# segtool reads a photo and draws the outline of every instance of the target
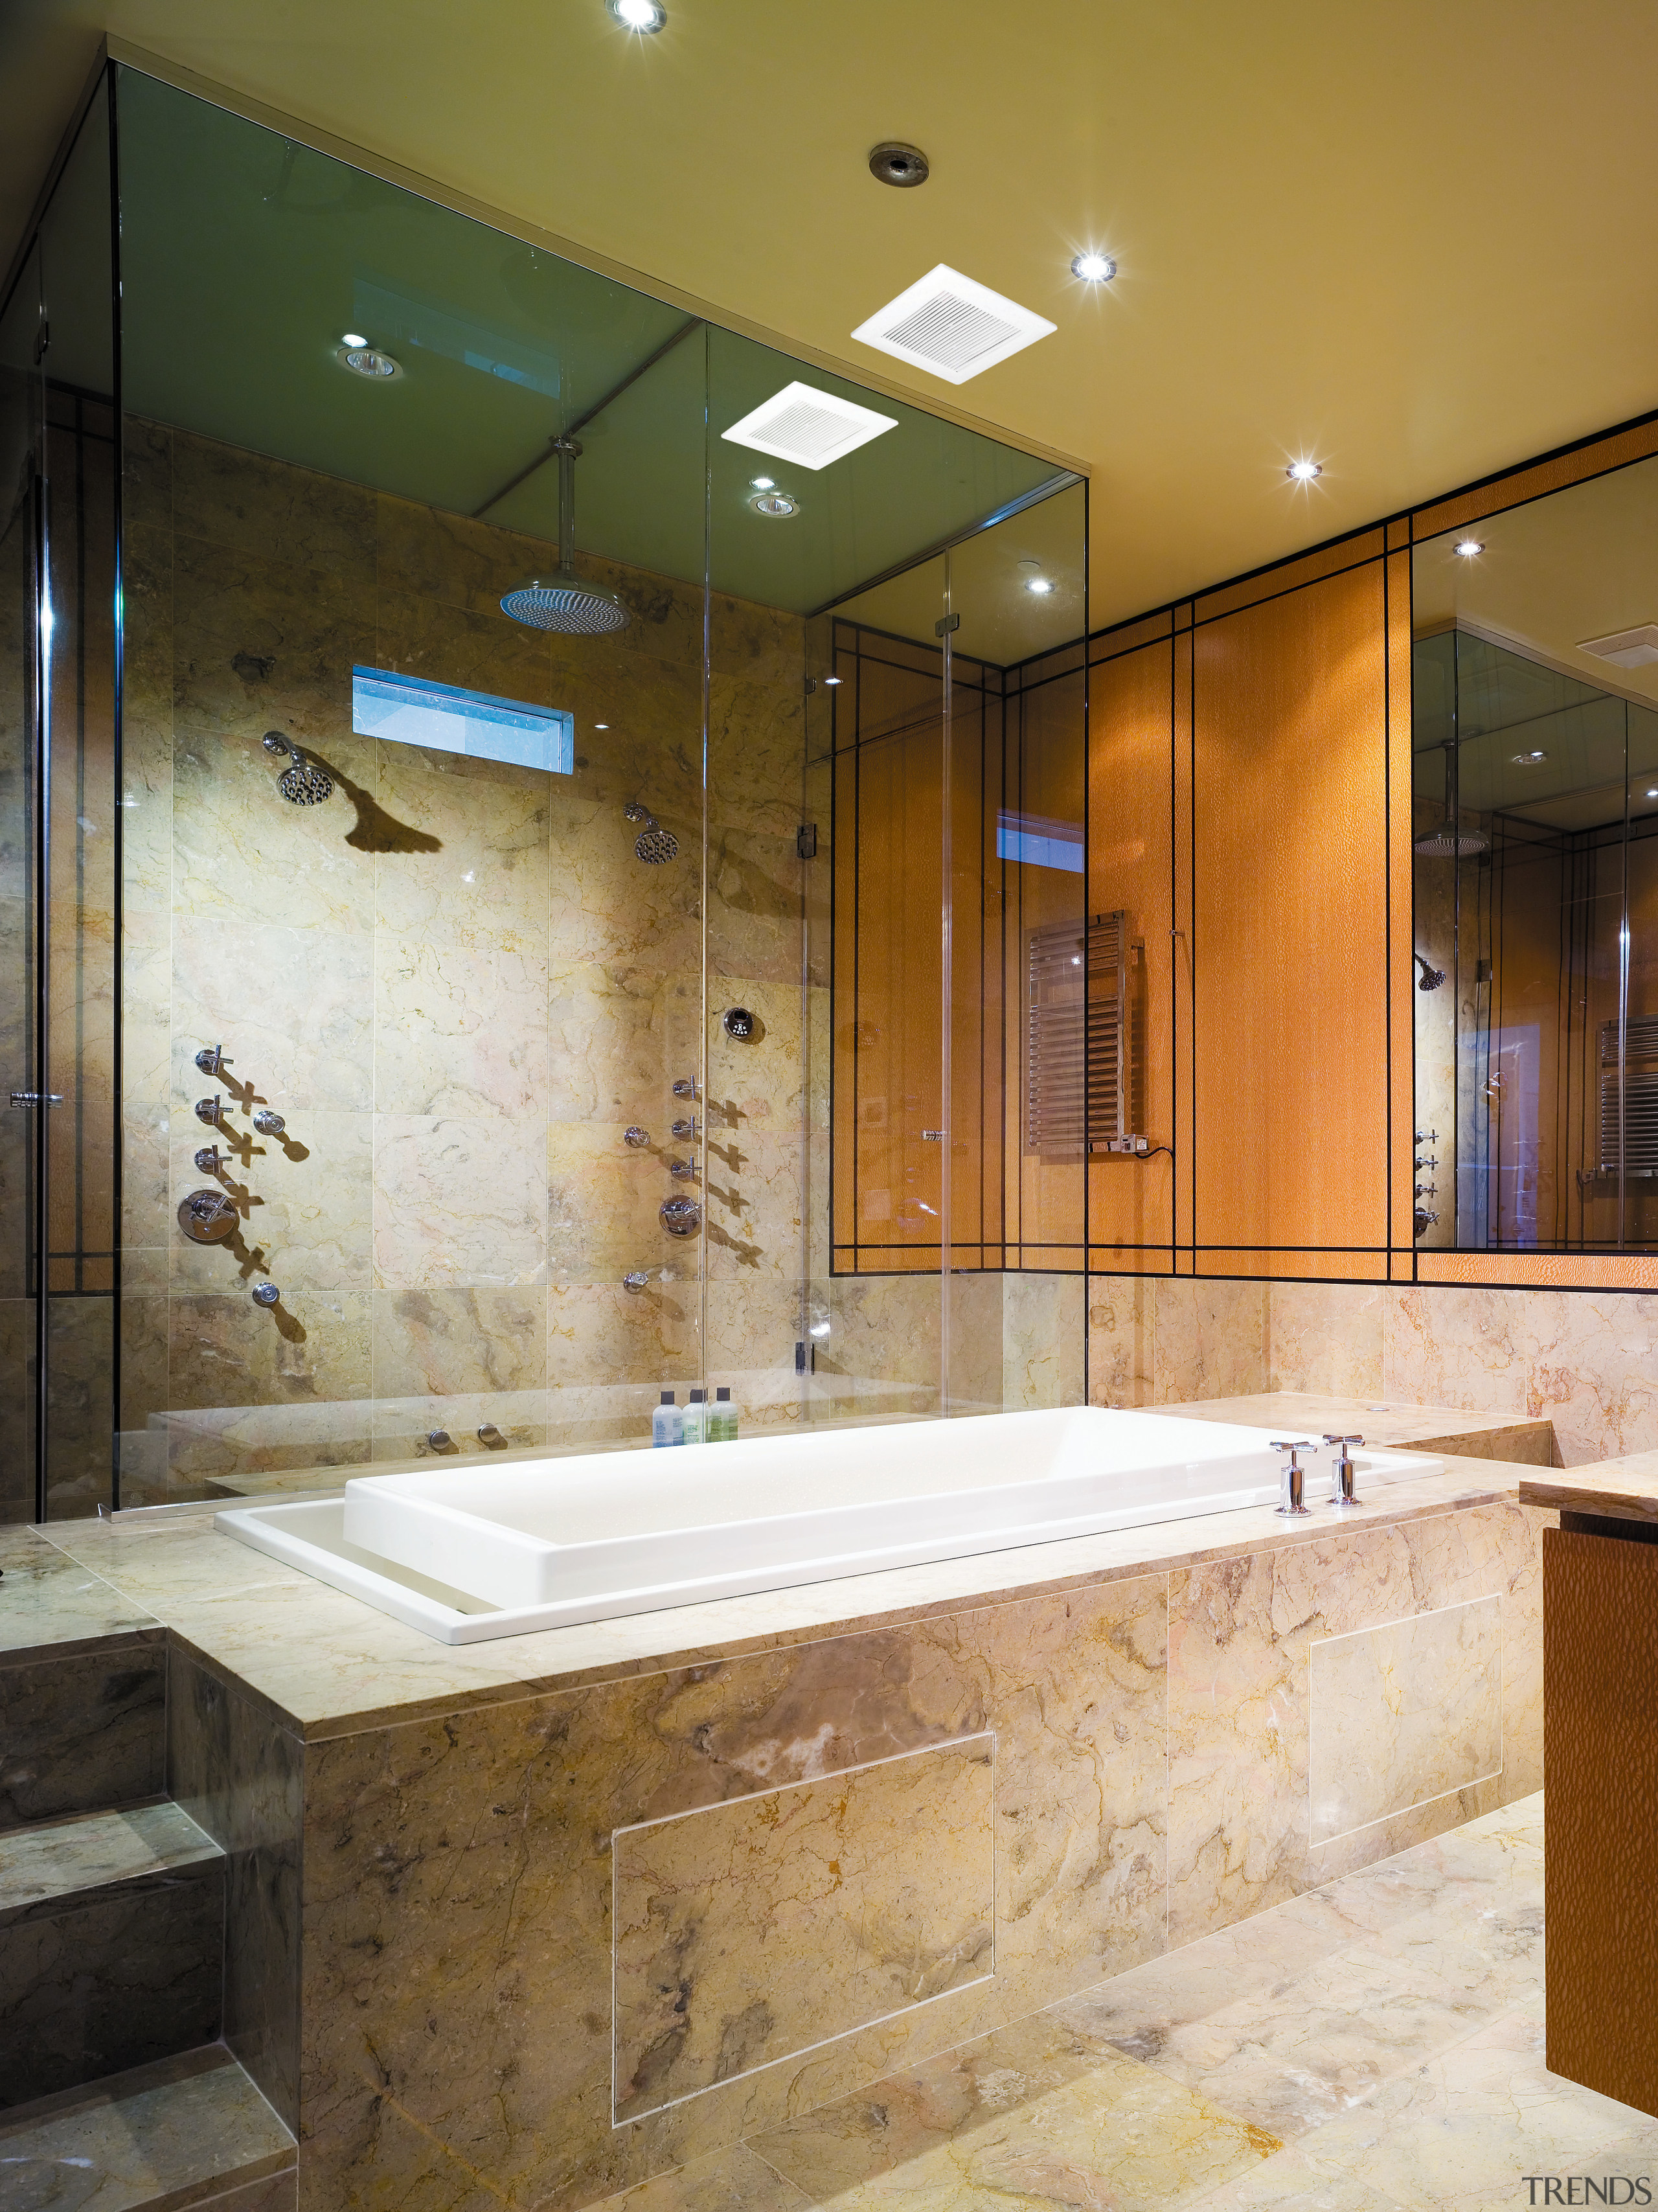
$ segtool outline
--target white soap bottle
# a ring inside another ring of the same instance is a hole
[[[653,1412],[653,1447],[659,1448],[680,1445],[684,1442],[683,1419],[671,1390],[662,1392],[659,1406]]]
[[[687,1445],[700,1444],[708,1440],[708,1410],[704,1391],[701,1389],[692,1389],[689,1393],[689,1401],[683,1414],[683,1442]]]

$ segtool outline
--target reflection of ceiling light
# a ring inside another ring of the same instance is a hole
[[[653,33],[659,31],[665,22],[666,11],[658,0],[607,0],[609,10],[616,20],[628,28],[643,33]]]
[[[1321,475],[1321,465],[1311,460],[1297,459],[1291,463],[1286,469],[1286,475],[1293,481],[1300,483],[1310,482]]]
[[[1025,588],[1033,593],[1042,596],[1049,594],[1054,587],[1051,580],[1039,575],[1027,579]]]
[[[1510,757],[1513,764],[1527,767],[1539,764],[1546,761],[1548,756],[1545,750],[1536,749],[1527,751],[1518,752]]]
[[[1658,660],[1658,624],[1648,623],[1625,631],[1581,642],[1576,649],[1627,669],[1646,665]]]
[[[1658,787],[1646,790],[1645,796],[1649,799],[1658,799]]]
[[[373,347],[345,344],[337,350],[337,358],[347,370],[367,379],[380,380],[398,378],[403,373],[399,364],[390,355]]]
[[[823,679],[826,686],[835,686],[841,684],[844,680],[836,675],[827,676]]]
[[[822,469],[896,426],[897,421],[833,393],[797,380],[786,386],[722,433],[722,438],[814,471]]]
[[[853,330],[852,337],[956,385],[962,384],[1056,330],[1055,324],[941,264]]]
[[[608,729],[610,726],[606,723],[597,722],[592,726],[596,731],[604,731]]]
[[[1484,543],[1471,538],[1458,541],[1454,550],[1458,556],[1467,559],[1476,557],[1485,550]]]
[[[766,476],[759,476],[750,480],[751,488],[758,491],[770,490],[774,488],[774,480]]]
[[[1090,251],[1080,253],[1074,258],[1071,264],[1072,273],[1080,280],[1090,283],[1108,282],[1117,273],[1114,260],[1102,253]]]
[[[757,514],[772,518],[784,518],[794,516],[799,511],[798,502],[785,493],[774,490],[756,495],[749,504]]]
[[[362,348],[367,346],[368,342],[365,336],[354,333],[346,333],[342,335],[341,344],[348,348]]]
[[[831,1323],[826,1320],[811,1324],[809,1332],[810,1335],[817,1339],[822,1339],[828,1336],[831,1332]]]

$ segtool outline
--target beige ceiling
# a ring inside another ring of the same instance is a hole
[[[647,41],[622,33],[598,0],[8,0],[0,13],[0,227],[9,246],[104,28],[780,333],[969,408],[995,428],[1080,456],[1093,471],[1092,593],[1096,622],[1138,611],[1658,404],[1658,137],[1650,123],[1658,11],[1631,0],[671,0],[668,29]],[[941,259],[1054,319],[1059,333],[956,392],[853,343],[851,327]],[[885,136],[917,141],[934,163],[927,185],[899,192],[868,177],[866,149]],[[1073,285],[1067,262],[1084,243],[1113,251],[1121,274],[1102,297]],[[1325,465],[1316,487],[1292,491],[1282,468],[1303,450]]]

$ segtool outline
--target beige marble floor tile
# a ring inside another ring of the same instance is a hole
[[[1259,2165],[1280,2147],[1277,2137],[1216,2107],[1181,2084],[1115,2053],[1095,2051],[1048,2016],[1038,2015],[750,2141],[757,2153],[821,2206],[847,2212],[878,2207],[915,2207],[915,2212],[1008,2212],[1008,2208],[1108,2207],[1126,2212],[1176,2205]]]
[[[806,2212],[811,2201],[745,2146],[738,2144],[635,2185],[592,2208],[592,2212]]]
[[[1357,2174],[1324,2172],[1310,2164],[1300,2146],[1291,2144],[1247,2172],[1224,2183],[1218,2189],[1187,2201],[1181,2212],[1406,2212],[1394,2198],[1386,2196]]]

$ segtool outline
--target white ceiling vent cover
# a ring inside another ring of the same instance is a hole
[[[722,433],[724,439],[813,471],[821,469],[897,425],[896,420],[833,394],[795,380]]]
[[[852,337],[958,386],[1056,330],[1057,325],[942,264],[854,330]]]
[[[1622,668],[1635,668],[1658,662],[1658,624],[1649,623],[1634,629],[1580,643],[1577,649]]]

